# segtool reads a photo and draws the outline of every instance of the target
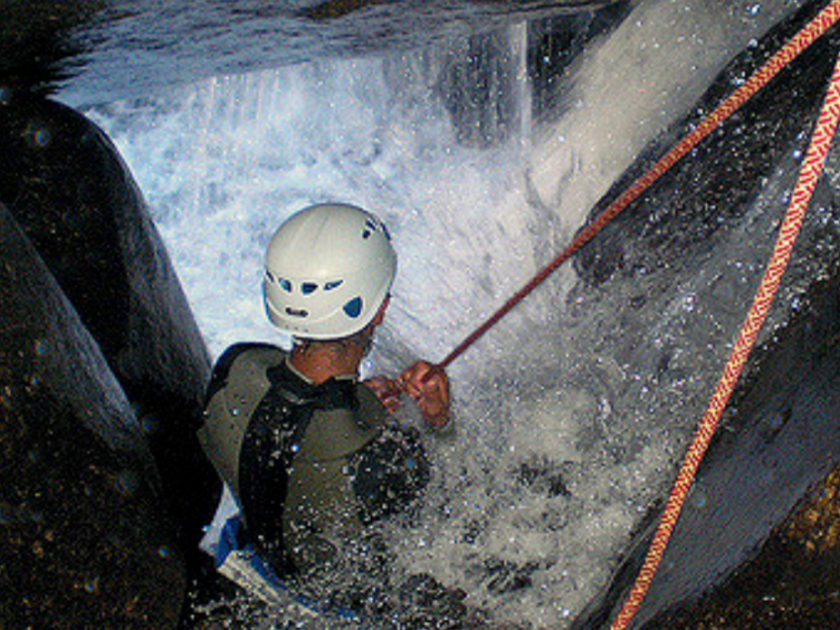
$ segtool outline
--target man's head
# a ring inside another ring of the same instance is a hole
[[[379,322],[396,273],[397,262],[387,229],[377,217],[359,208],[344,204],[320,204],[303,209],[282,224],[270,241],[265,259],[264,296],[267,313],[272,323],[299,339],[328,340],[350,337]]]

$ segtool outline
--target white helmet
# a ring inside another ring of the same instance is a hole
[[[268,246],[265,263],[264,296],[268,318],[278,327],[301,338],[328,339],[345,337],[360,331],[373,320],[389,292],[396,273],[397,259],[386,228],[376,216],[356,207],[343,204],[322,204],[309,207],[292,216],[276,231]]]

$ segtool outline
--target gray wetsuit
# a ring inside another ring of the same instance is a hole
[[[284,350],[265,344],[237,344],[228,349],[216,364],[207,396],[206,421],[199,434],[205,451],[241,506],[247,535],[280,575],[329,571],[344,560],[345,552],[356,542],[364,526],[403,510],[418,498],[429,479],[429,465],[415,433],[396,426],[373,392],[353,378],[335,378],[317,386],[294,368]]]

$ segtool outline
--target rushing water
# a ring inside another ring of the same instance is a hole
[[[140,100],[114,102],[87,112],[113,137],[144,192],[213,356],[241,340],[289,341],[267,323],[261,301],[262,255],[273,230],[291,213],[311,203],[340,199],[378,212],[394,235],[401,267],[387,321],[365,370],[393,374],[418,358],[438,360],[532,276],[578,228],[585,213],[659,129],[689,108],[723,64],[795,3],[736,3],[737,8],[710,10],[701,3],[644,3],[613,35],[585,50],[547,135],[537,135],[529,116],[531,91],[522,65],[525,27],[505,30],[515,82],[511,132],[490,147],[472,148],[461,143],[438,78],[447,51],[442,44],[357,58],[326,60],[239,76],[222,76]],[[466,589],[472,602],[491,611],[497,619],[529,622],[539,627],[563,627],[604,583],[628,536],[665,485],[715,374],[742,310],[731,306],[748,293],[760,249],[679,280],[670,295],[631,316],[612,310],[609,297],[588,304],[580,294],[566,302],[576,279],[570,268],[562,270],[451,367],[458,430],[453,439],[426,438],[437,471],[420,522],[394,524],[387,532],[406,571],[428,571],[444,583]],[[730,251],[739,251],[739,232],[730,237]]]

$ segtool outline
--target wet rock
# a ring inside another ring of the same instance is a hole
[[[786,180],[782,188],[791,189],[799,169],[799,163],[810,138],[809,129],[815,121],[837,57],[840,39],[832,32],[816,42],[673,167],[637,201],[629,207],[574,259],[575,268],[588,285],[583,291],[603,285],[615,274],[635,280],[643,287],[651,275],[665,270],[670,274],[696,264],[716,250],[731,231],[748,220],[755,211],[756,199],[772,186],[772,179]],[[813,2],[795,17],[779,26],[729,64],[685,119],[666,129],[611,189],[589,215],[594,218],[703,120],[783,46],[822,5]],[[761,212],[782,212],[783,200],[762,207]],[[637,294],[633,299],[644,304],[646,296]],[[755,236],[755,247],[762,246],[759,234]]]
[[[644,627],[651,630],[668,628],[673,630],[716,627],[734,630],[785,630],[790,628],[817,630],[833,627],[840,618],[840,547],[837,542],[840,531],[840,469],[835,469],[784,523],[777,528],[753,561],[714,592],[697,601],[660,615]]]
[[[201,420],[202,399],[211,368],[207,351],[164,247],[133,178],[110,140],[91,122],[73,110],[36,96],[12,92],[0,106],[0,198],[32,243],[100,348],[144,426],[160,473],[163,494],[186,547],[194,548],[201,536],[201,528],[211,519],[220,488],[216,476],[201,452],[194,434]]]
[[[355,12],[386,4],[389,0],[327,0],[322,2],[318,2],[313,6],[304,8],[300,13],[306,17],[315,20],[328,20],[340,18]],[[609,3],[610,0],[572,0],[564,2],[555,2],[551,5],[552,11],[575,12],[595,9]],[[546,3],[532,0],[509,2],[505,0],[476,0],[473,4],[500,5],[508,5],[511,10],[520,10],[524,11],[535,10],[546,11]]]
[[[152,489],[157,480],[153,461],[140,425],[101,352],[56,282],[6,208],[0,204],[0,370],[0,447],[3,476],[0,492],[0,624],[3,628],[174,628],[180,612],[186,581],[186,567],[175,537]]]
[[[531,587],[533,583],[531,575],[541,567],[540,563],[530,562],[519,565],[510,561],[497,560],[485,562],[485,566],[490,578],[486,585],[490,592],[498,595],[513,592]]]
[[[549,498],[554,498],[558,496],[572,496],[567,486],[562,473],[553,462],[538,459],[534,461],[524,462],[520,464],[516,477],[520,482],[534,491],[543,493]]]
[[[701,627],[699,621],[717,619],[715,611],[724,611],[734,621],[725,628],[792,627],[793,610],[799,610],[810,620],[837,618],[837,582],[825,579],[840,563],[837,547],[840,519],[837,507],[837,473],[822,481],[840,462],[840,427],[836,420],[840,411],[840,277],[836,273],[828,280],[815,284],[793,321],[755,354],[753,371],[733,397],[727,417],[704,461],[650,590],[636,618],[637,628]],[[614,576],[610,588],[575,621],[573,629],[598,629],[614,616],[636,577],[659,519],[639,535]],[[798,628],[821,628],[820,621],[793,624]],[[684,626],[670,625],[670,619],[680,619]]]
[[[514,86],[516,80],[518,60],[506,29],[492,33],[477,35],[464,39],[459,47],[453,50],[440,79],[439,88],[457,134],[458,141],[466,146],[487,147],[503,142],[515,131],[520,119],[520,103],[516,101],[517,92]]]
[[[105,3],[101,0],[74,0],[58,3],[48,0],[30,0],[26,2],[4,2],[3,7],[3,18],[0,22],[0,88],[24,89],[43,93],[47,93],[53,89],[56,82],[68,79],[79,66],[78,61],[69,61],[83,53],[83,46],[79,39],[67,35],[75,29],[94,21],[96,14],[102,10]]]
[[[818,187],[763,338],[728,409],[713,446],[707,454],[656,577],[632,627],[673,627],[653,620],[673,609],[688,610],[699,598],[726,591],[734,608],[739,597],[755,618],[762,616],[759,590],[752,596],[731,585],[734,575],[749,573],[759,549],[770,557],[790,546],[775,542],[773,533],[815,486],[840,462],[840,432],[836,420],[840,407],[837,341],[840,329],[836,194],[824,181]],[[659,392],[663,383],[680,383],[701,360],[703,348],[673,353],[669,344],[688,346],[695,340],[714,339],[714,327],[700,328],[698,313],[714,304],[713,325],[725,328],[733,341],[746,311],[765,264],[810,135],[810,126],[801,127],[818,112],[840,44],[833,32],[786,69],[756,99],[688,157],[684,165],[662,180],[578,263],[587,290],[600,287],[608,297],[622,277],[634,280],[633,300],[647,287],[644,303],[654,304],[676,273],[696,276],[701,282],[685,284],[693,291],[680,307],[693,315],[684,328],[679,317],[669,321],[661,352],[649,365]],[[573,630],[608,627],[637,575],[658,520],[629,543],[608,587],[574,620]],[[735,62],[713,89],[703,110],[726,94],[824,5],[814,2]],[[733,251],[731,267],[751,267],[754,271],[739,278],[727,268],[710,273],[706,260],[722,258]],[[791,569],[773,569],[786,580],[797,571],[806,584],[815,574],[797,570],[798,561],[788,554]],[[620,339],[637,370],[643,360],[629,346],[646,347],[630,335]],[[711,614],[684,627],[743,627],[722,625]],[[820,614],[832,614],[836,607],[828,597]],[[617,263],[607,275],[597,268],[604,261]],[[649,326],[641,320],[626,330],[648,330]],[[622,253],[620,262],[608,257],[611,249]],[[680,361],[679,354],[691,355],[691,365]],[[682,389],[674,404],[688,397]],[[813,592],[827,593],[813,581]],[[747,245],[739,248],[734,235]]]

